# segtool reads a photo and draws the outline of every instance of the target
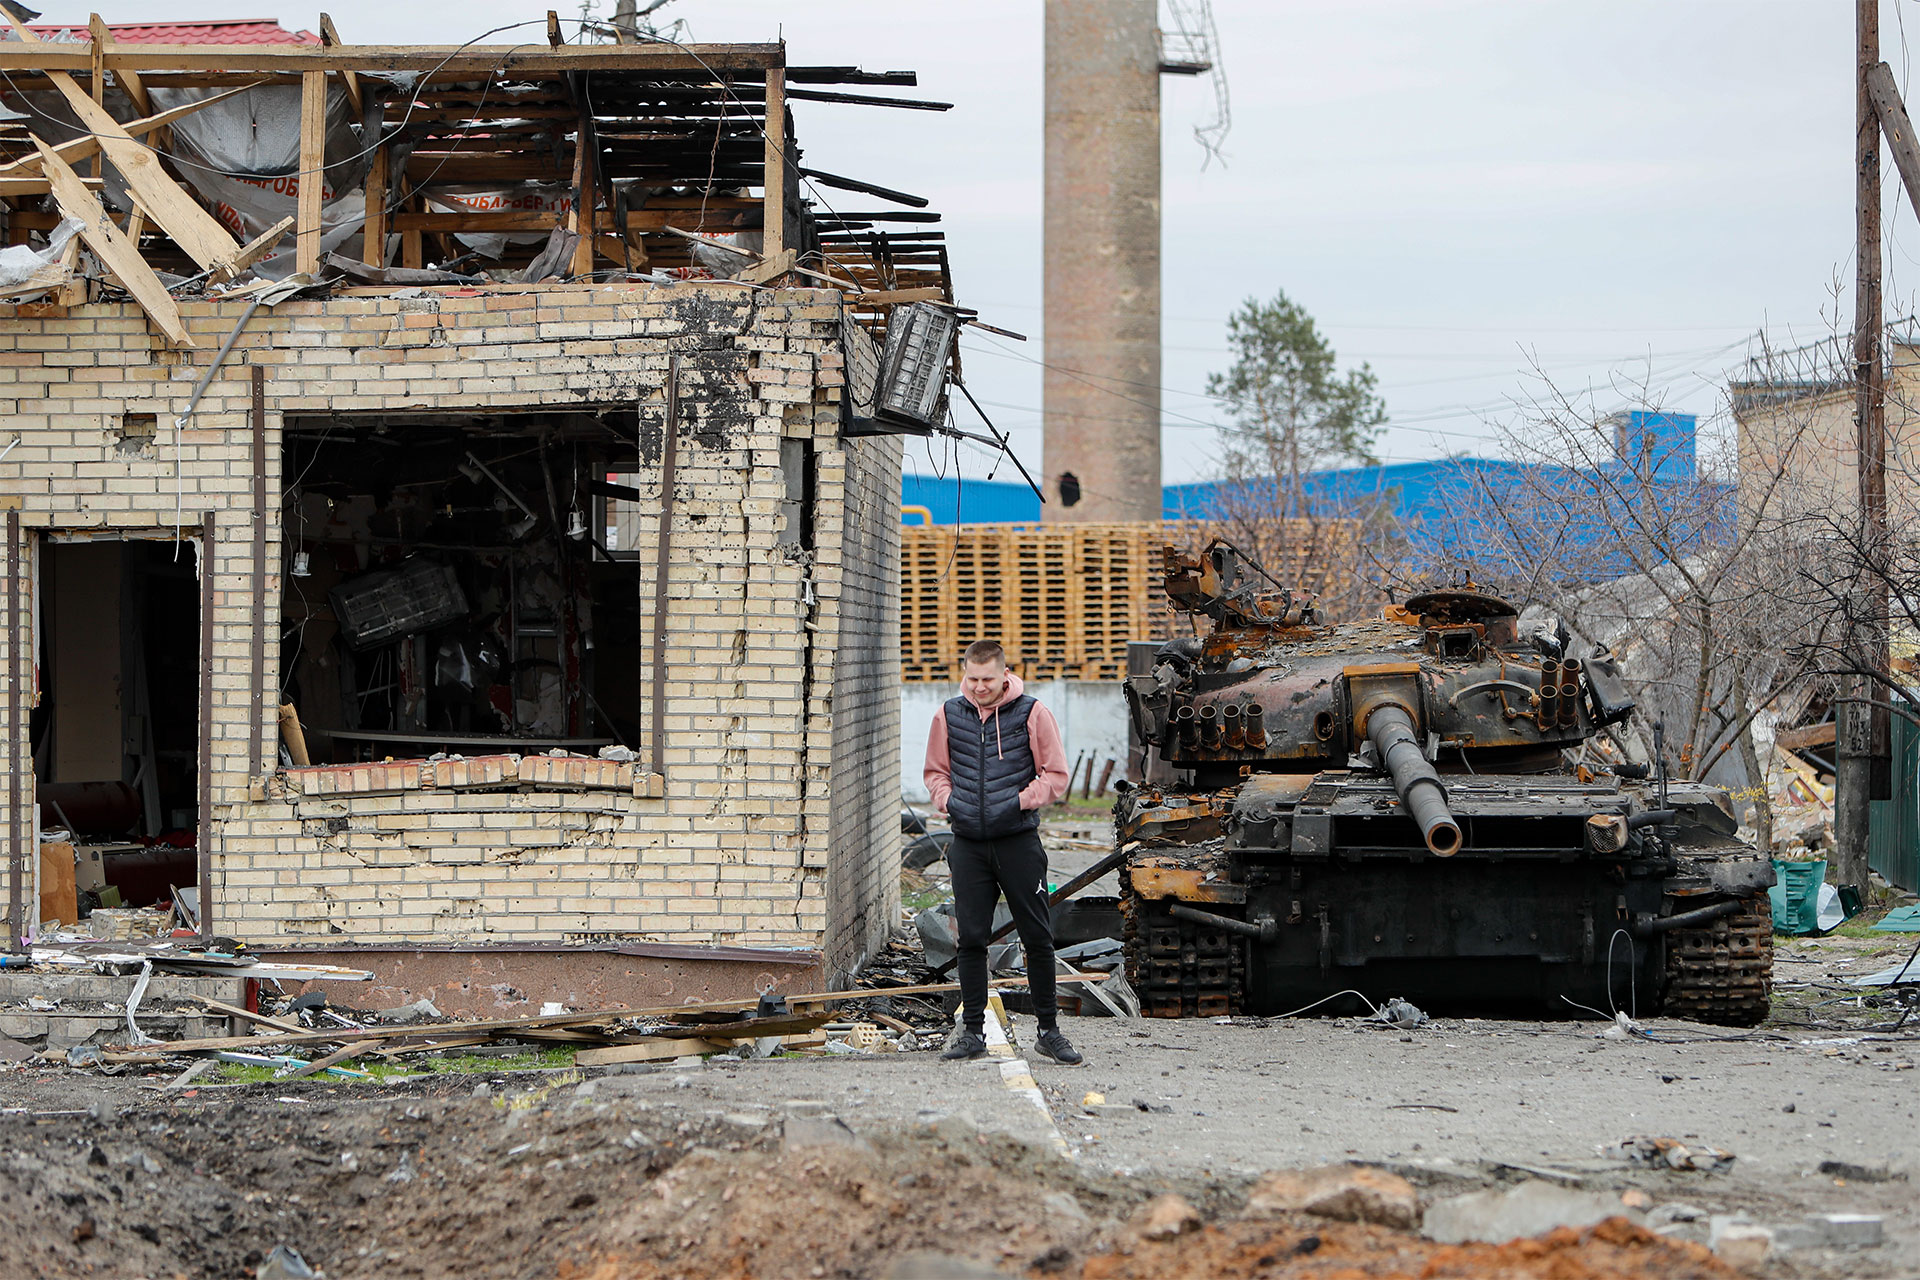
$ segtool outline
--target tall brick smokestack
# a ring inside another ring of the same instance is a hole
[[[1156,0],[1045,0],[1044,428],[1045,520],[1069,522],[1158,520],[1161,516],[1160,113]]]

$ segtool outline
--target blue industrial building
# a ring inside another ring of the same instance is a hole
[[[1411,564],[1439,560],[1455,547],[1485,547],[1490,541],[1477,526],[1501,505],[1502,495],[1540,494],[1562,480],[1571,489],[1590,491],[1596,478],[1568,468],[1482,457],[1454,457],[1315,472],[1306,481],[1309,498],[1321,512],[1346,514],[1385,509],[1393,514]],[[1624,491],[1685,492],[1690,503],[1703,497],[1696,485],[1695,414],[1626,411],[1612,416],[1604,425],[1614,432],[1615,459],[1607,469]],[[1025,483],[908,474],[902,480],[903,521],[942,524],[997,522],[1033,523],[1041,520],[1040,500]],[[1207,519],[1221,515],[1224,481],[1209,481],[1164,486],[1163,511],[1167,519]],[[1714,522],[1731,517],[1732,485],[1709,487],[1701,519]],[[1608,536],[1606,529],[1569,527],[1562,534],[1585,546]],[[1614,572],[1633,571],[1624,555]],[[1519,567],[1490,565],[1495,572]]]

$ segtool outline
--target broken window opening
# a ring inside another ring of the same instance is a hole
[[[295,706],[313,765],[436,754],[536,753],[557,748],[585,755],[638,741],[639,705],[636,659],[640,622],[630,566],[617,562],[597,513],[611,474],[638,470],[635,412],[289,417],[285,434],[281,699]]]
[[[74,906],[54,908],[69,926],[100,907],[140,907],[170,903],[174,890],[197,886],[200,587],[196,570],[197,544],[185,542],[179,550],[156,534],[154,540],[102,537],[81,541],[46,541],[37,583],[42,697],[29,718],[31,750],[42,832],[66,831],[76,854]]]

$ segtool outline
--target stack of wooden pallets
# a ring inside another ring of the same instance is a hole
[[[1062,678],[1118,682],[1126,675],[1126,646],[1130,641],[1168,638],[1188,622],[1167,608],[1161,585],[1162,550],[1169,545],[1198,551],[1217,531],[1195,521],[1096,524],[903,526],[901,603],[902,675],[907,683],[946,683],[958,680],[961,651],[976,638],[999,639],[1014,670],[1027,680]],[[1327,587],[1328,562],[1342,561],[1353,532],[1348,522],[1335,521],[1295,539],[1302,553],[1270,568],[1277,578],[1317,592]]]

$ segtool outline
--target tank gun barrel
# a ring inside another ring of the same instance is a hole
[[[1447,804],[1444,789],[1437,774],[1421,752],[1411,716],[1398,705],[1377,706],[1367,718],[1367,734],[1391,776],[1396,791],[1421,830],[1429,850],[1440,857],[1451,856],[1461,848],[1462,834]]]

